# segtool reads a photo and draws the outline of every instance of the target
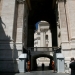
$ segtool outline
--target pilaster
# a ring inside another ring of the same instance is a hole
[[[67,12],[66,10],[68,23],[69,27],[70,35],[69,38],[70,36],[70,41],[71,41],[75,40],[75,0],[66,0],[66,8]]]
[[[75,57],[74,52],[75,54],[75,0],[66,0],[65,5],[66,3],[66,8],[67,20],[68,24],[69,36],[70,45],[71,51],[70,50],[71,56],[71,57]]]
[[[40,41],[41,45],[40,43],[41,47],[44,47],[44,42],[45,40],[44,39],[45,35],[44,37],[44,32],[42,30],[40,33]]]
[[[66,5],[65,0],[58,0],[58,10],[59,14],[58,12],[59,16],[59,19],[60,29],[61,43],[61,49],[66,61],[65,62],[69,61],[71,56],[71,47],[69,39],[69,34],[68,25],[67,18],[66,9]],[[70,58],[69,59],[69,60],[66,59]],[[69,56],[70,56],[70,57],[69,58]]]
[[[68,42],[68,37],[67,26],[66,15],[65,11],[64,0],[58,0],[58,8],[59,16],[59,20],[61,31],[61,41],[64,42]]]

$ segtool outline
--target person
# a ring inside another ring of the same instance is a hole
[[[42,63],[42,70],[44,70],[44,63]]]
[[[71,68],[71,75],[75,75],[75,62],[74,58],[71,58],[71,63],[69,65],[70,70]]]
[[[53,59],[52,61],[52,68],[54,71],[55,73],[55,64]]]
[[[30,71],[30,61],[28,61],[27,66],[28,71]]]

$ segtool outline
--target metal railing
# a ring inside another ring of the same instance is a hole
[[[28,50],[33,51],[51,51],[51,52],[55,51],[59,49],[58,47],[28,47]]]

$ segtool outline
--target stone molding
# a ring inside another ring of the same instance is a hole
[[[50,29],[46,29],[42,28],[40,30],[41,32],[45,32],[49,30]]]
[[[58,2],[64,2],[64,0],[58,0]]]
[[[26,1],[24,0],[16,0],[20,3],[24,3]]]

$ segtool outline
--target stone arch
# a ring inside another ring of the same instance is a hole
[[[50,59],[50,69],[52,69],[51,64],[53,63],[51,63],[53,59],[53,56],[52,56],[48,54],[37,54],[33,56],[32,55],[31,62],[31,70],[36,70],[37,68],[37,64],[36,59],[40,57],[46,57]]]

